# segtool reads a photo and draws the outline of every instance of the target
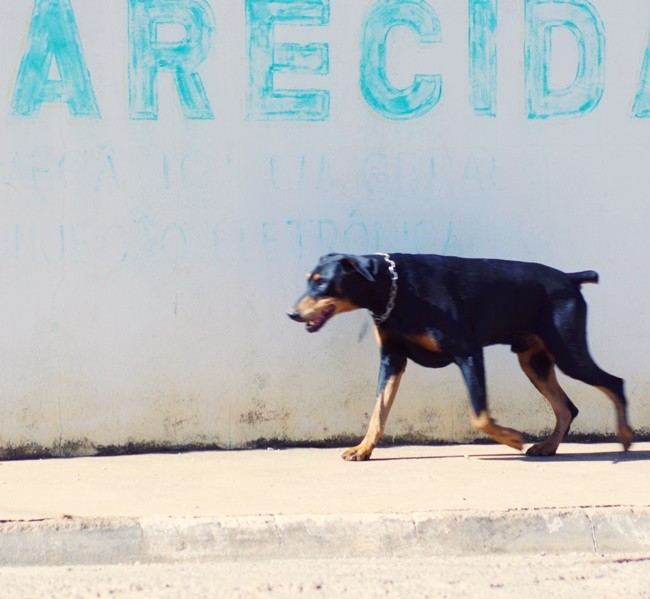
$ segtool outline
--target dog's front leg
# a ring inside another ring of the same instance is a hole
[[[457,358],[457,363],[461,371],[468,390],[471,406],[471,420],[473,427],[498,442],[520,450],[523,448],[523,435],[519,431],[498,425],[490,416],[487,404],[487,397],[483,356],[482,350],[478,350],[472,354],[461,358]]]
[[[368,460],[372,452],[382,437],[387,419],[398,389],[399,383],[406,367],[407,357],[399,352],[394,352],[382,347],[376,403],[371,417],[366,435],[359,445],[349,449],[342,454],[343,459],[350,461],[361,461]]]

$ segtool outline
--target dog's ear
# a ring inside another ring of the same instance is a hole
[[[371,261],[362,256],[348,256],[343,257],[340,262],[345,271],[350,272],[357,272],[371,282],[375,282],[375,277],[371,270]]]

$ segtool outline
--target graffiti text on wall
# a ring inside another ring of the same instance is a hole
[[[604,91],[606,55],[605,27],[596,8],[587,0],[524,0],[523,83],[527,118],[532,119],[585,115],[597,108]],[[160,73],[171,74],[185,119],[211,120],[216,117],[202,79],[206,76],[204,61],[209,56],[217,30],[217,20],[208,0],[128,0],[128,102],[130,119],[157,120],[159,116],[157,83]],[[275,32],[278,26],[327,28],[330,24],[331,0],[244,0],[247,43],[246,119],[253,121],[324,121],[330,117],[330,90],[325,89],[282,88],[274,76],[317,75],[326,83],[330,68],[330,43],[276,43]],[[71,0],[35,0],[24,51],[13,90],[12,113],[18,117],[37,117],[43,103],[65,103],[72,118],[101,119],[101,112],[85,56]],[[443,95],[444,79],[432,66],[432,73],[404,73],[411,85],[397,88],[388,75],[389,48],[388,39],[397,27],[406,29],[420,45],[442,44],[445,31],[431,0],[374,0],[364,15],[360,28],[359,91],[370,109],[389,120],[417,119],[435,109]],[[494,118],[497,114],[497,52],[498,0],[468,0],[469,103],[476,116]],[[559,30],[572,36],[577,56],[573,79],[559,87],[552,86],[553,44]],[[650,118],[650,38],[633,95],[632,115],[637,118]],[[54,65],[59,77],[51,78]],[[409,70],[408,63],[399,68]]]

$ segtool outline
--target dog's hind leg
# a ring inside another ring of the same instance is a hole
[[[483,354],[480,350],[471,355],[455,359],[461,371],[468,390],[471,406],[471,422],[474,428],[498,442],[520,450],[523,448],[523,436],[519,431],[498,425],[490,416],[487,406],[487,400]]]
[[[400,381],[406,367],[407,358],[403,354],[382,349],[379,378],[376,402],[365,437],[358,445],[345,451],[342,455],[343,459],[349,461],[364,461],[369,459],[372,452],[382,437],[387,419],[398,389]]]
[[[557,365],[566,375],[600,389],[614,404],[617,420],[617,431],[619,439],[625,450],[629,449],[634,437],[634,432],[627,419],[627,402],[624,391],[624,383],[622,379],[606,372],[598,367],[589,353],[586,336],[586,304],[580,295],[577,299],[568,300],[555,307],[552,317],[553,324],[544,336],[544,340]]]
[[[556,418],[556,423],[553,432],[545,441],[535,444],[528,449],[526,453],[531,456],[550,456],[555,454],[559,445],[566,436],[570,428],[572,422],[578,414],[578,410],[560,386],[555,373],[554,362],[543,344],[537,337],[529,339],[525,350],[518,353],[519,362],[522,369],[532,383],[549,402]]]
[[[602,391],[614,404],[617,421],[617,433],[624,450],[628,450],[634,439],[634,432],[629,424],[627,416],[627,402],[624,391],[624,384],[623,380],[600,369],[588,354],[576,359],[572,356],[566,356],[556,359],[557,366],[566,374],[574,379],[579,380],[595,387]]]

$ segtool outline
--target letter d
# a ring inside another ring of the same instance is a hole
[[[605,44],[604,26],[598,13],[588,0],[525,0],[525,77],[527,110],[529,119],[542,119],[559,116],[581,116],[589,113],[598,105],[603,95],[605,70],[604,62]],[[574,79],[568,86],[558,89],[549,87],[549,69],[552,53],[553,30],[557,28],[564,28],[574,36],[578,50],[578,63]]]

